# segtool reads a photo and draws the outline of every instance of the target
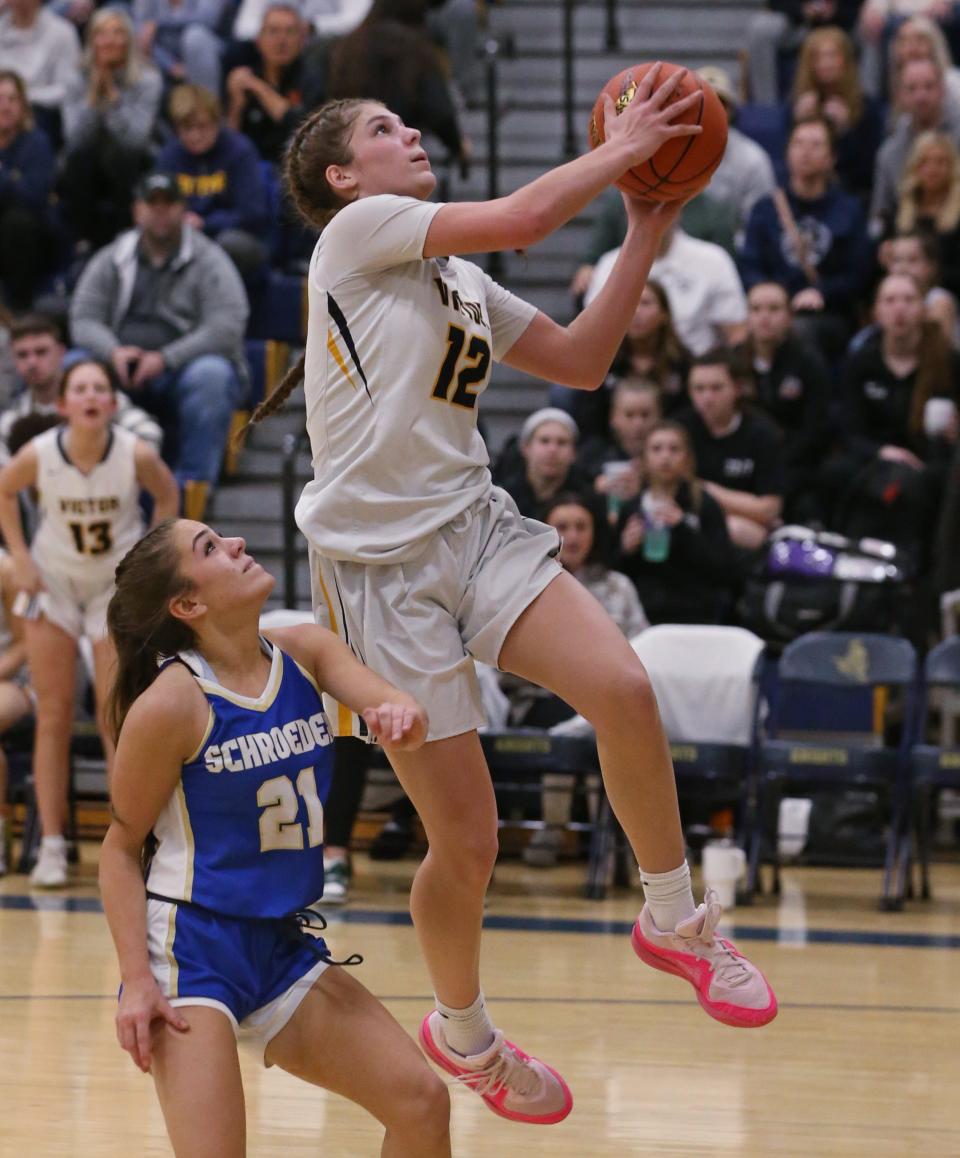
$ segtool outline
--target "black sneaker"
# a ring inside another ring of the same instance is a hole
[[[371,843],[368,854],[372,860],[393,860],[400,859],[407,853],[413,840],[413,826],[412,821],[407,819],[399,820],[390,819]]]

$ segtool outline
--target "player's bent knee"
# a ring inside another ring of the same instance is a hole
[[[404,1137],[421,1140],[425,1149],[430,1149],[425,1143],[444,1137],[449,1130],[450,1112],[450,1097],[447,1084],[424,1065],[407,1074],[397,1086],[395,1108],[385,1123],[388,1130]]]
[[[608,683],[595,687],[591,708],[583,713],[597,729],[614,728],[636,725],[638,717],[642,719],[655,710],[655,697],[649,678],[641,663],[637,661],[620,670]]]
[[[496,863],[499,847],[496,826],[489,832],[454,832],[441,834],[439,838],[431,840],[430,847],[433,858],[448,864],[455,877],[485,887]]]

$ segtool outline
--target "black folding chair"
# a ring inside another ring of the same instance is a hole
[[[932,842],[931,823],[935,795],[944,788],[960,790],[960,748],[939,746],[917,742],[911,753],[913,801],[913,844],[920,870],[920,895],[922,899],[930,899],[930,855]],[[936,646],[927,656],[923,666],[922,691],[918,713],[920,722],[917,733],[918,739],[926,735],[933,705],[934,693],[939,689],[955,692],[960,690],[960,637],[952,636]],[[905,864],[911,855],[911,848],[905,848],[902,854]]]
[[[741,846],[752,827],[751,816],[755,791],[755,756],[759,699],[758,676],[764,650],[763,640],[745,629],[731,626],[662,624],[650,628],[630,641],[650,676],[670,745],[682,816],[686,821],[693,810],[731,808],[735,816],[735,835]],[[595,872],[627,884],[626,842],[610,808],[605,792],[601,795],[593,842],[596,858]]]
[[[815,632],[797,638],[784,649],[777,668],[777,689],[765,737],[759,744],[759,802],[749,850],[749,888],[758,891],[761,849],[766,847],[774,868],[774,889],[779,887],[780,861],[776,828],[780,802],[788,792],[799,795],[825,789],[872,788],[886,801],[889,822],[886,834],[881,908],[900,909],[903,898],[903,873],[897,868],[908,811],[910,752],[915,715],[916,655],[908,640],[869,633]],[[887,738],[888,695],[895,689],[903,698],[899,742],[891,743]],[[867,703],[867,726],[853,719],[851,707],[855,697]],[[786,704],[795,712],[788,727],[784,722]],[[817,703],[812,692],[817,689],[828,698]],[[804,707],[810,705],[810,719],[804,719]],[[863,863],[853,856],[842,863]]]
[[[544,773],[570,775],[575,787],[585,789],[590,780],[599,779],[599,764],[595,740],[591,737],[575,737],[555,736],[541,729],[509,729],[481,733],[480,739],[496,791],[507,794],[514,792],[526,794],[539,785]],[[602,795],[597,815],[589,822],[570,821],[564,824],[564,829],[592,833],[585,895],[592,899],[604,898],[611,875],[618,884],[626,884],[624,866],[610,864],[616,849],[610,842],[609,806]],[[540,827],[540,821],[527,822],[500,818],[501,827],[518,824],[525,827]]]

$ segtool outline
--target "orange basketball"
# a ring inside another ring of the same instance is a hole
[[[668,102],[672,103],[693,92],[700,91],[702,98],[677,123],[699,123],[703,130],[700,134],[675,138],[665,142],[651,158],[629,170],[616,183],[619,188],[644,200],[662,202],[686,198],[702,190],[708,183],[723,157],[727,142],[728,122],[724,106],[712,88],[691,69]],[[608,93],[614,101],[617,115],[630,103],[642,78],[653,65],[649,62],[627,68],[610,79],[599,95],[592,112],[589,131],[590,146],[594,148],[605,140],[603,94]],[[657,86],[679,70],[681,66],[663,62],[661,66]]]

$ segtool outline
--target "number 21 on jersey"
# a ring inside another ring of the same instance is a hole
[[[262,782],[257,793],[257,803],[263,810],[259,818],[260,846],[261,852],[280,850],[301,850],[306,846],[312,848],[323,842],[323,807],[317,792],[314,767],[302,768],[294,782],[291,777],[282,775]],[[307,815],[306,843],[304,839],[304,824],[298,820],[300,797],[304,800]]]

